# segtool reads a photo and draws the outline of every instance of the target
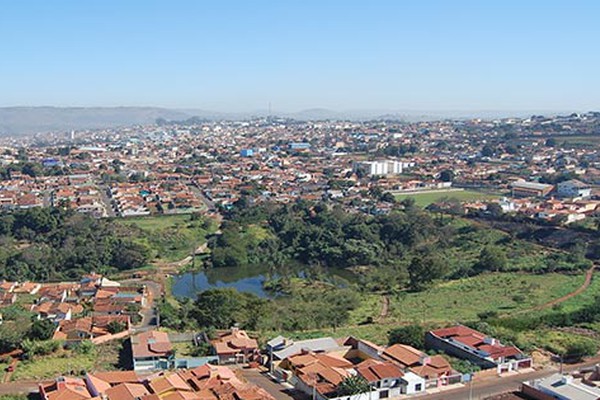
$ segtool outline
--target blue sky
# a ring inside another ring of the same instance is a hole
[[[0,0],[0,106],[27,105],[85,106],[141,105],[231,111],[251,111],[266,108],[270,101],[274,110],[291,111],[320,107],[336,110],[369,109],[406,110],[566,110],[582,111],[600,109],[600,1],[505,0],[455,1],[408,0],[338,1],[285,0],[203,1],[101,0],[94,1]]]

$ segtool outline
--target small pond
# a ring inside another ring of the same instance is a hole
[[[273,294],[263,289],[263,284],[269,275],[269,268],[260,266],[244,266],[246,267],[216,268],[203,270],[176,275],[173,282],[172,290],[174,297],[186,297],[195,298],[197,293],[213,288],[223,288],[227,287],[234,288],[241,292],[248,292],[253,293],[260,297],[265,298],[273,297]],[[355,275],[348,271],[342,270],[334,272],[332,276],[349,281],[356,280]],[[303,270],[299,269],[296,273],[300,278],[305,275]]]

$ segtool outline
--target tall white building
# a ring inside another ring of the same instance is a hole
[[[355,171],[362,171],[365,175],[374,176],[397,175],[402,173],[404,169],[412,164],[400,161],[392,160],[382,160],[378,161],[369,161],[355,162],[354,167]]]

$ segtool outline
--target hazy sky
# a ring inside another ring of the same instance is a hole
[[[105,0],[90,1],[0,0],[0,106],[26,105],[91,106],[136,105],[194,108],[224,111],[249,111],[267,108],[269,101],[276,111],[293,111],[316,107],[338,110],[364,109],[461,110],[600,110],[600,1],[502,0],[457,1],[397,0],[332,1],[322,0],[161,1]]]

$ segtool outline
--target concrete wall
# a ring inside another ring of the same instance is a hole
[[[522,393],[531,398],[535,400],[557,400],[557,397],[552,396],[548,394],[542,392],[526,384],[523,384],[521,388],[521,393]]]
[[[496,368],[497,364],[461,348],[454,345],[428,332],[425,338],[425,343],[427,348],[443,351],[448,354],[459,358],[468,360],[474,363],[484,369]]]

